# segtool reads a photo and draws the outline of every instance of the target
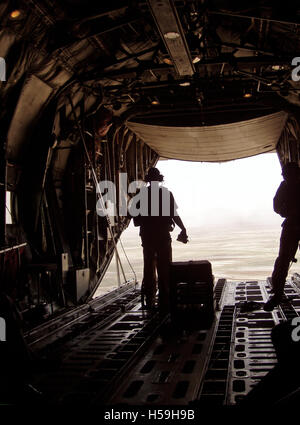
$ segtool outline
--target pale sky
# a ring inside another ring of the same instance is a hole
[[[157,167],[164,176],[165,180],[164,185],[172,191],[179,207],[178,211],[187,229],[189,243],[184,245],[176,241],[179,230],[177,226],[172,235],[173,261],[187,261],[193,259],[208,259],[212,263],[215,276],[238,280],[249,279],[264,279],[271,274],[274,262],[278,252],[279,240],[283,219],[273,211],[273,198],[282,179],[280,164],[276,153],[272,153],[224,163],[198,163],[173,160],[159,161]],[[131,224],[122,236],[123,244],[138,276],[140,282],[142,278],[143,258],[139,229]],[[99,291],[104,291],[116,283],[116,267],[113,261]],[[128,276],[132,276],[120,246],[119,251]],[[300,272],[299,265],[295,264],[289,273]]]
[[[231,225],[261,224],[279,226],[283,219],[273,212],[273,198],[279,185],[282,180],[281,169],[277,154],[270,153],[244,159],[221,163],[198,163],[173,160],[159,161],[157,167],[164,176],[166,185],[173,193],[179,208],[179,214],[187,227],[200,227],[224,225]]]
[[[203,163],[172,160],[163,160],[158,162],[157,167],[164,176],[164,185],[172,191],[179,207],[179,213],[186,227],[195,227],[200,228],[232,225],[237,226],[252,225],[280,226],[282,218],[273,212],[273,198],[279,185],[282,180],[280,164],[276,153],[272,153],[223,163]],[[10,216],[7,212],[7,223],[11,222]]]

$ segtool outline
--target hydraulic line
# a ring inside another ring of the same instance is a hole
[[[92,172],[92,175],[98,196],[101,206],[101,208],[105,209],[105,205],[104,202],[97,178],[96,173],[89,155],[85,141],[84,135],[81,127],[78,121],[73,102],[70,95],[69,95],[69,99],[72,111],[77,127],[79,131],[80,135],[88,162]],[[110,220],[108,216],[108,215],[105,216],[107,223],[108,227],[111,239],[112,239],[117,260],[119,262],[123,277],[125,282],[127,281],[122,264],[120,258],[117,247],[112,228]]]

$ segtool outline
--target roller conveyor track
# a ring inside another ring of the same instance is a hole
[[[216,320],[210,331],[187,332],[185,336],[176,338],[169,336],[167,341],[159,337],[154,341],[145,358],[141,359],[127,377],[126,381],[110,401],[112,404],[119,403],[146,405],[185,405],[191,402],[197,405],[204,406],[210,405],[214,406],[233,405],[239,403],[256,384],[273,368],[277,361],[275,352],[271,339],[271,331],[274,326],[287,318],[282,313],[281,307],[270,313],[262,310],[264,302],[268,299],[270,290],[266,282],[247,281],[238,283],[227,282],[223,293],[219,300],[221,312],[216,314]],[[243,312],[241,302],[252,301],[258,303],[258,307],[256,311]],[[286,287],[287,291],[291,290],[296,298],[292,301],[297,304],[299,300],[298,290],[293,285],[288,283]],[[201,348],[198,344],[201,339]]]
[[[214,295],[216,302],[219,306],[214,323],[209,330],[179,331],[160,321],[157,314],[150,314],[142,310],[138,297],[128,293],[129,301],[126,308],[124,299],[117,312],[106,318],[106,323],[93,323],[66,343],[59,350],[63,360],[58,368],[50,373],[38,374],[35,384],[44,394],[49,404],[68,404],[78,401],[82,404],[91,405],[115,404],[138,405],[187,405],[191,402],[202,405],[234,405],[244,398],[254,385],[260,381],[276,364],[276,356],[271,340],[271,329],[281,321],[290,318],[291,314],[298,315],[300,308],[299,288],[290,281],[286,286],[286,293],[294,297],[288,306],[282,305],[271,313],[265,312],[261,309],[248,312],[242,311],[240,302],[253,301],[263,304],[269,298],[270,286],[265,282],[249,281],[237,283],[229,282],[221,279],[216,283]]]
[[[100,326],[104,326],[120,314],[120,311],[128,309],[137,303],[140,298],[140,291],[136,289],[134,284],[129,284],[100,297],[95,299],[88,303],[75,308],[71,308],[65,312],[39,326],[25,332],[25,340],[32,350],[37,351],[47,351],[49,346],[52,350],[55,345],[60,345],[73,338],[95,324]]]
[[[127,311],[123,308],[106,318],[106,325],[101,322],[94,325],[92,321],[89,327],[78,334],[54,351],[54,357],[61,357],[61,362],[58,368],[50,373],[38,374],[34,383],[44,394],[48,404],[65,404],[74,403],[78,397],[86,403],[90,403],[95,396],[103,398],[113,386],[115,379],[120,377],[125,369],[129,367],[134,358],[141,353],[146,346],[148,341],[161,323],[158,322],[157,314],[152,314],[142,311],[139,301],[140,297],[135,292],[135,303]],[[132,302],[132,296],[128,295]]]
[[[266,312],[261,309],[243,313],[241,307],[237,303],[236,317],[233,332],[233,341],[231,357],[227,386],[227,394],[224,404],[234,405],[244,398],[247,394],[275,365],[277,361],[274,347],[271,340],[271,332],[274,326],[299,314],[300,308],[300,301],[299,290],[293,282],[288,282],[285,286],[285,294],[294,298],[288,303],[282,304],[272,312]],[[261,303],[261,308],[271,295],[271,287],[270,282],[264,282],[250,281],[238,283],[235,287],[234,298],[236,302],[252,301]]]

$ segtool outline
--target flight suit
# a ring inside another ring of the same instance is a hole
[[[276,193],[273,203],[275,212],[286,218],[283,223],[280,241],[279,253],[274,265],[272,276],[272,284],[274,293],[279,296],[282,296],[285,283],[291,261],[293,260],[296,254],[300,238],[300,183],[294,182],[296,183],[283,181],[280,185]]]
[[[149,308],[153,308],[155,303],[155,296],[157,288],[156,277],[156,271],[157,275],[159,294],[159,307],[162,312],[169,312],[170,306],[169,275],[169,267],[172,257],[171,238],[169,232],[164,229],[157,229],[155,233],[151,232],[146,228],[141,227],[141,235],[143,250],[144,261],[143,280],[143,291],[148,309]]]
[[[173,221],[172,217],[176,214],[177,206],[174,200],[172,193],[165,188],[159,188],[159,206],[157,210],[157,215],[151,214],[151,201],[153,204],[151,197],[151,186],[142,189],[147,191],[148,202],[147,215],[135,217],[135,225],[140,225],[140,234],[142,242],[144,261],[144,269],[142,291],[145,297],[146,307],[150,309],[154,307],[158,280],[159,298],[159,311],[167,314],[170,310],[169,268],[172,258],[171,238],[170,233],[173,229]],[[169,204],[168,214],[164,213],[163,208],[163,197]]]

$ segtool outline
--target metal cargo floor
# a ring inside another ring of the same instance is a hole
[[[245,301],[263,302],[268,299],[270,290],[269,282],[260,281],[230,282],[220,279],[215,286],[215,296],[218,307],[214,322],[210,329],[186,330],[175,329],[168,323],[160,321],[158,314],[151,314],[141,309],[139,292],[132,288],[122,291],[122,302],[118,295],[104,303],[99,299],[93,301],[93,313],[100,321],[91,318],[77,319],[76,325],[77,333],[65,342],[58,344],[61,334],[60,325],[52,334],[52,339],[48,345],[44,342],[43,351],[47,355],[61,358],[61,364],[52,371],[37,374],[34,383],[43,393],[48,404],[66,404],[78,402],[88,405],[187,405],[191,403],[217,405],[233,405],[246,395],[250,390],[276,363],[275,352],[270,337],[272,328],[281,321],[299,314],[300,306],[299,288],[292,282],[287,283],[285,289],[287,295],[293,295],[293,300],[287,305],[281,306],[270,313],[259,309],[252,312],[241,312],[241,303]],[[31,345],[38,345],[32,336]],[[65,323],[64,328],[70,331]]]

